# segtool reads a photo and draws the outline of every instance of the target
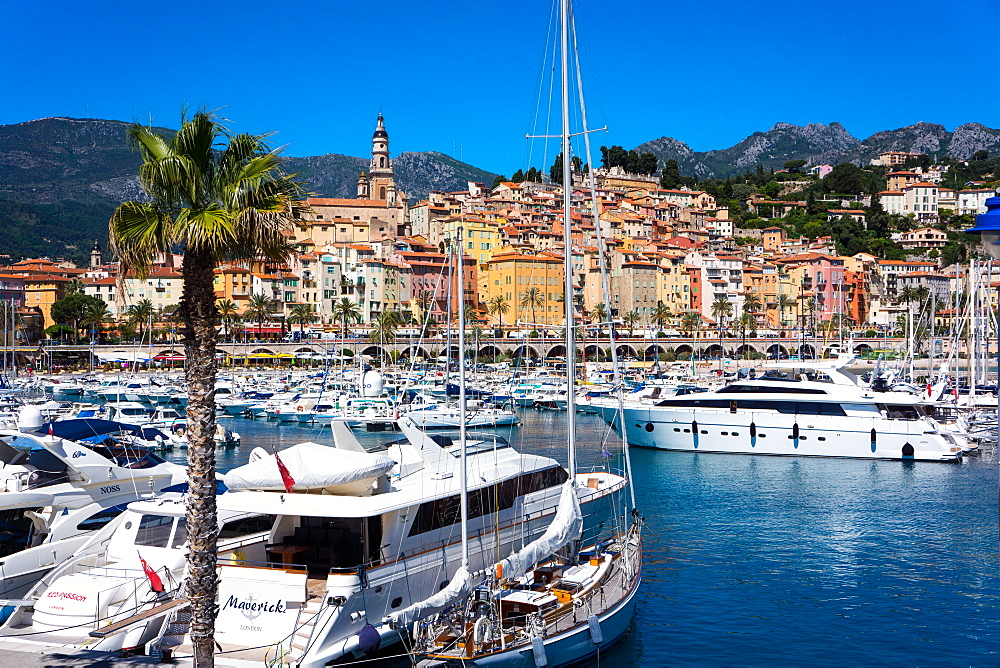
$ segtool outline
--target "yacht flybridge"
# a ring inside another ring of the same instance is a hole
[[[621,417],[616,406],[604,405],[599,409],[605,421],[621,433],[622,424],[630,445],[681,451],[938,461],[958,461],[971,446],[963,428],[943,414],[946,407],[935,402],[924,402],[910,393],[872,391],[858,385],[856,377],[845,368],[854,359],[849,356],[833,360],[774,364],[762,378],[740,380],[715,391],[669,397],[652,404],[626,404]],[[794,367],[801,373],[781,373]]]

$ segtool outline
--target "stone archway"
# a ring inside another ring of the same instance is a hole
[[[621,344],[617,346],[616,351],[619,357],[620,358],[629,357],[638,358],[638,354],[635,348],[628,344]]]
[[[816,355],[815,347],[810,344],[801,344],[798,348],[798,352],[800,359],[814,359]]]
[[[565,345],[559,344],[551,347],[548,351],[546,355],[546,359],[561,358],[566,358],[566,349]]]
[[[711,359],[717,359],[725,356],[724,350],[721,344],[717,343],[713,343],[705,348],[705,357]]]

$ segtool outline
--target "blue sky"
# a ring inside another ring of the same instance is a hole
[[[201,0],[147,1],[9,0],[4,6],[0,59],[4,69],[0,125],[53,116],[135,119],[176,127],[181,106],[218,108],[238,131],[277,133],[273,141],[295,156],[334,153],[366,156],[377,113],[384,111],[394,154],[408,150],[437,150],[507,176],[527,163],[526,133],[532,130],[551,10],[550,0],[463,3],[438,0],[362,2],[286,0],[282,2]],[[840,121],[856,138],[921,121],[941,123],[949,129],[967,121],[1000,127],[1000,86],[995,82],[996,42],[989,37],[1000,19],[1000,0],[892,3],[875,0],[821,3],[798,0],[686,2],[578,0],[577,11],[592,128],[607,124],[610,132],[593,136],[595,145],[635,145],[667,134],[700,150],[724,148],[779,121],[798,123]],[[536,143],[531,164],[546,168],[554,151],[543,161]]]

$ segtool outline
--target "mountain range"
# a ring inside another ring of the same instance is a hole
[[[0,127],[0,252],[15,259],[33,256],[65,257],[83,262],[94,239],[106,244],[108,217],[118,203],[142,196],[136,175],[139,157],[126,140],[127,122],[95,119],[48,118]],[[702,178],[734,176],[760,166],[778,169],[788,160],[805,159],[810,164],[849,162],[865,163],[882,151],[899,150],[966,159],[979,150],[1000,151],[1000,131],[973,122],[950,130],[928,122],[876,133],[864,140],[855,139],[840,123],[797,125],[778,123],[767,132],[755,132],[732,147],[698,153],[681,141],[667,136],[641,144],[635,150],[653,152],[661,162],[676,158],[682,174]],[[496,175],[440,152],[405,152],[392,159],[398,186],[415,202],[432,190],[465,190],[468,180],[490,184]],[[368,167],[369,159],[338,154],[284,158],[288,171],[295,172],[310,192],[327,197],[354,197],[359,173]]]
[[[686,143],[670,137],[663,137],[638,145],[637,152],[653,152],[661,163],[669,159],[676,159],[682,175],[695,175],[701,178],[725,178],[747,172],[759,164],[766,168],[780,169],[788,160],[805,159],[809,165],[853,162],[864,165],[884,151],[900,151],[929,154],[932,159],[948,156],[965,161],[979,150],[1000,151],[1000,129],[988,128],[978,123],[969,123],[958,126],[952,133],[941,125],[922,122],[898,129],[878,132],[863,140],[856,139],[837,121],[828,125],[815,123],[799,126],[779,122],[766,132],[756,132],[729,148],[696,153]]]

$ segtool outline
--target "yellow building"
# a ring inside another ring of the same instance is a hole
[[[481,264],[489,260],[493,253],[501,247],[500,234],[500,225],[480,218],[460,217],[447,218],[443,223],[442,233],[447,239],[455,239],[459,227],[463,227],[464,251],[465,255],[472,258]]]
[[[39,310],[42,315],[42,329],[46,328],[56,324],[52,318],[51,313],[52,305],[65,296],[66,287],[71,279],[51,274],[37,274],[24,276],[24,306]]]
[[[214,289],[217,300],[232,300],[237,306],[239,313],[245,312],[251,293],[252,273],[247,269],[239,267],[225,267],[216,269],[214,273]]]
[[[499,295],[507,302],[511,310],[503,318],[504,323],[514,324],[517,320],[525,323],[558,324],[563,322],[561,295],[563,291],[563,261],[557,257],[529,255],[507,247],[496,251],[480,268],[480,294],[487,308],[492,299]],[[536,296],[535,300],[527,299],[532,295]]]
[[[686,269],[684,259],[686,254],[682,251],[672,251],[668,250],[659,252],[653,256],[660,269],[657,283],[658,291],[657,300],[668,307],[675,318],[691,308],[690,301],[690,276]]]

